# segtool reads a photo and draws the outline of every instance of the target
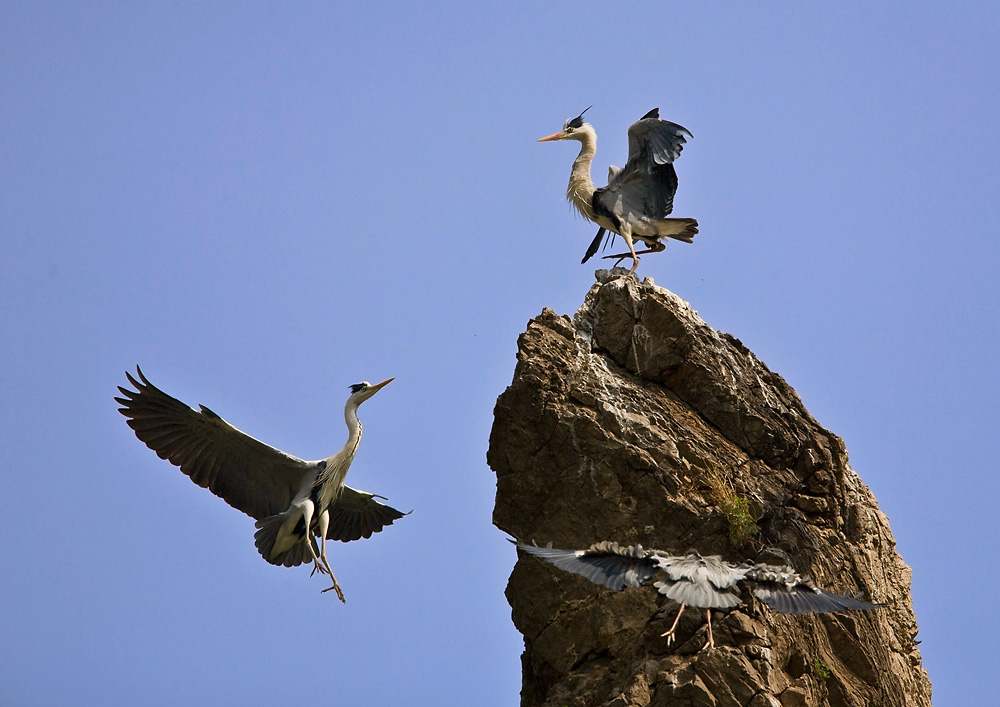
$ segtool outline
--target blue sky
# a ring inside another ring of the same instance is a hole
[[[484,463],[494,401],[511,379],[517,336],[543,306],[572,314],[593,281],[593,267],[578,264],[595,229],[575,216],[563,196],[576,144],[534,142],[586,107],[599,136],[595,182],[627,155],[626,127],[652,107],[694,133],[679,162],[675,214],[700,220],[697,240],[642,259],[639,271],[688,300],[710,325],[735,335],[794,386],[818,421],[845,439],[853,466],[878,497],[913,576],[913,596],[936,704],[986,704],[1000,621],[986,597],[997,580],[996,358],[1000,296],[997,129],[1000,9],[988,3],[835,4],[513,3],[498,4],[10,3],[0,6],[0,285],[0,437],[4,451],[0,625],[0,702],[14,705],[265,704],[306,689],[343,704],[510,705],[518,701],[521,643],[502,593],[516,554],[490,521],[495,479]],[[307,459],[327,456],[343,444],[342,410],[349,383],[397,378],[361,410],[366,435],[348,481],[414,513],[373,539],[334,547],[330,559],[349,601],[342,606],[306,571],[271,567],[255,554],[252,521],[194,484],[135,440],[110,398],[137,362],[153,382],[189,404],[204,403],[252,435]]]

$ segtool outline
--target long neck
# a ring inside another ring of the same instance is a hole
[[[573,163],[567,191],[567,198],[587,220],[594,220],[594,214],[592,206],[592,200],[595,189],[591,177],[591,166],[596,150],[596,134],[591,130],[580,130],[578,133],[581,139],[581,149]]]
[[[357,406],[348,403],[345,407],[345,419],[349,433],[348,439],[341,453],[348,460],[347,463],[349,465],[357,450],[362,434],[362,426],[357,414]]]
[[[348,439],[341,451],[326,460],[326,466],[317,479],[317,484],[323,491],[323,496],[320,500],[324,507],[339,495],[349,469],[358,448],[362,434],[362,426],[357,414],[357,406],[349,402],[345,407],[345,420],[349,431]]]

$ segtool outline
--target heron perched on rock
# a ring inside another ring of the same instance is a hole
[[[628,128],[629,156],[624,168],[609,167],[609,185],[596,190],[590,175],[597,139],[595,129],[583,120],[583,113],[565,122],[562,131],[539,139],[539,141],[576,140],[581,143],[580,151],[572,166],[566,197],[585,218],[599,225],[599,230],[581,262],[586,262],[597,250],[607,231],[623,237],[630,252],[604,257],[622,260],[630,256],[633,260],[630,275],[637,269],[640,254],[662,251],[665,247],[662,237],[691,242],[699,227],[694,218],[666,218],[673,210],[673,200],[678,183],[673,163],[679,156],[690,132],[682,126],[659,118],[658,109],[653,109]],[[636,252],[633,244],[636,239],[645,243],[648,249]]]
[[[315,571],[329,575],[333,585],[324,591],[335,590],[342,603],[346,600],[326,557],[326,539],[346,542],[373,535],[405,514],[375,500],[375,495],[346,486],[344,482],[362,436],[362,427],[357,415],[358,407],[394,379],[373,385],[365,381],[352,386],[344,411],[349,437],[342,450],[324,460],[306,461],[265,444],[237,429],[204,405],[197,411],[153,386],[137,367],[137,378],[125,373],[134,390],[118,387],[124,397],[115,398],[135,435],[161,458],[168,460],[198,484],[256,520],[255,544],[262,557],[271,564],[290,567],[313,561]],[[318,553],[312,536],[321,538]]]
[[[653,584],[660,593],[681,604],[670,630],[662,634],[671,644],[679,619],[687,605],[705,609],[708,627],[708,639],[705,648],[714,649],[711,621],[711,609],[730,609],[741,603],[739,595],[734,593],[734,586],[741,582],[748,583],[754,596],[778,612],[790,614],[821,613],[874,609],[880,605],[833,593],[815,586],[809,576],[798,574],[792,567],[747,562],[737,565],[724,561],[720,556],[703,556],[693,550],[682,556],[674,556],[658,550],[648,550],[639,545],[623,547],[616,542],[602,541],[584,550],[566,550],[517,543],[517,547],[566,571],[581,575],[593,582],[614,590],[644,585],[662,571],[663,579]]]

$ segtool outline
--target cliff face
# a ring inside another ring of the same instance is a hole
[[[744,604],[729,612],[713,612],[716,650],[698,653],[705,640],[704,611],[685,612],[672,647],[662,637],[678,608],[648,586],[614,592],[527,556],[518,559],[506,591],[515,624],[524,637],[522,705],[687,705],[696,706],[931,705],[931,687],[914,642],[917,627],[909,591],[910,571],[897,553],[889,525],[868,488],[850,467],[843,441],[813,420],[794,391],[735,338],[712,330],[676,295],[616,272],[602,272],[573,319],[544,310],[521,336],[513,382],[497,401],[487,461],[498,476],[494,524],[518,539],[580,550],[604,539],[680,553],[693,549],[737,562],[746,559],[791,565],[831,591],[862,595],[886,606],[871,612],[798,616],[776,614],[743,592]]]

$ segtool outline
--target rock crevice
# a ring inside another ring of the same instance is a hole
[[[844,442],[815,421],[793,389],[734,337],[714,331],[683,300],[647,280],[642,283],[617,271],[598,271],[598,279],[573,319],[544,310],[520,337],[514,381],[497,402],[487,461],[498,476],[494,524],[518,539],[579,549],[604,539],[682,553],[692,548],[733,561],[749,560],[788,563],[831,591],[860,595],[886,605],[875,613],[792,616],[773,613],[747,595],[738,609],[714,614],[717,649],[699,654],[705,631],[698,611],[682,616],[674,646],[660,637],[677,609],[648,586],[613,592],[524,556],[517,562],[507,588],[513,619],[524,637],[522,705],[719,705],[930,705],[930,684],[914,641],[916,626],[910,595],[910,571],[896,551],[889,525],[869,490],[850,467]]]

